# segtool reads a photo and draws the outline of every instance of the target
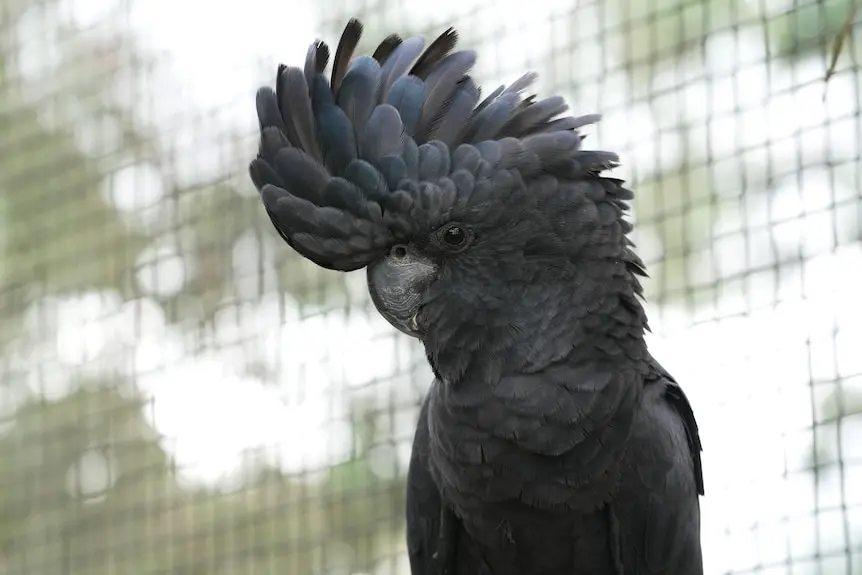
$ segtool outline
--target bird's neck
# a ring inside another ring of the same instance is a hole
[[[446,315],[452,325],[441,325],[439,333],[425,340],[426,354],[436,376],[448,385],[457,386],[461,382],[482,380],[485,384],[494,385],[502,376],[538,373],[562,362],[575,366],[583,365],[606,366],[610,369],[622,369],[626,366],[639,367],[648,356],[644,335],[648,328],[646,315],[637,294],[639,287],[636,280],[623,276],[619,281],[595,282],[613,287],[600,290],[589,284],[574,282],[525,287],[519,294],[519,301],[506,304],[486,314],[479,306]]]
[[[649,368],[649,357],[644,340],[643,311],[635,300],[627,301],[623,294],[607,291],[587,308],[546,300],[541,307],[546,313],[508,332],[508,338],[485,331],[474,337],[451,341],[448,347],[429,355],[438,378],[429,394],[428,423],[432,440],[431,457],[433,473],[447,498],[462,515],[504,521],[484,506],[489,494],[494,498],[540,511],[565,507],[594,509],[595,504],[609,499],[621,471],[628,438],[642,396],[643,382]],[[474,535],[487,531],[494,533],[493,525],[477,524],[468,527]],[[559,485],[579,485],[577,491],[566,488],[561,491]],[[523,469],[531,470],[529,482],[523,475]]]

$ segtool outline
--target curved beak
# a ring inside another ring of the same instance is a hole
[[[368,266],[367,271],[367,281],[372,300],[376,308],[389,323],[405,334],[417,337],[422,335],[422,328],[419,324],[418,317],[423,297],[428,286],[436,276],[437,268],[430,259],[406,245],[396,245],[385,255]]]

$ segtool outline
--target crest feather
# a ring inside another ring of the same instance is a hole
[[[422,37],[402,38],[394,33],[385,37],[369,57],[355,54],[364,29],[358,19],[349,20],[335,50],[330,78],[324,75],[331,56],[329,46],[319,39],[309,47],[303,67],[278,66],[275,89],[263,86],[255,96],[261,137],[258,155],[250,164],[250,174],[274,227],[291,247],[320,266],[347,272],[368,265],[403,235],[408,235],[426,210],[442,216],[457,203],[464,206],[480,189],[483,201],[492,190],[488,185],[479,185],[497,171],[518,170],[523,178],[546,174],[572,179],[591,178],[619,163],[615,153],[583,150],[578,129],[601,119],[597,114],[558,117],[569,108],[562,97],[554,96],[537,101],[534,95],[523,96],[538,76],[531,71],[507,86],[501,86],[480,102],[480,90],[469,74],[477,59],[474,51],[457,49],[458,33],[450,27],[426,47]]]

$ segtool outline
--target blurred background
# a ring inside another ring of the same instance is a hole
[[[308,43],[319,37],[334,45],[349,16],[366,24],[365,50],[390,33],[436,35],[452,24],[480,55],[475,74],[487,92],[531,69],[540,72],[539,95],[563,94],[576,114],[605,114],[586,142],[621,154],[619,174],[635,189],[636,241],[652,275],[646,284],[653,353],[683,384],[698,416],[705,450],[706,496],[702,501],[706,573],[862,575],[862,143],[860,49],[853,41],[855,10],[850,0],[571,0],[517,1],[273,0],[0,0],[0,575],[182,574],[407,575],[401,503],[417,405],[432,379],[419,344],[395,333],[370,306],[362,272],[340,274],[319,269],[287,249],[270,225],[246,171],[256,149],[255,90],[273,81],[277,63],[302,63]]]

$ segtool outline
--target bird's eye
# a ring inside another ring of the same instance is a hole
[[[458,251],[464,248],[468,245],[471,236],[469,230],[458,224],[447,224],[438,230],[438,239],[441,246],[449,251]]]

